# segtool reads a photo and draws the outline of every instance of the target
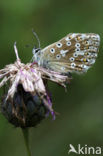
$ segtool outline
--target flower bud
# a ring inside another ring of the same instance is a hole
[[[16,127],[20,127],[24,128],[29,127],[33,127],[37,125],[43,119],[44,119],[48,111],[48,110],[41,99],[40,98],[36,93],[36,95],[32,95],[30,92],[26,92],[23,88],[22,84],[18,84],[17,89],[17,90],[14,95],[13,98],[8,98],[6,102],[6,96],[5,96],[2,98],[1,109],[2,112],[9,122],[13,124]]]

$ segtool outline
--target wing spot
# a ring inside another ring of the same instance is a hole
[[[59,48],[63,47],[62,46],[62,42],[61,44],[60,42],[55,45]]]
[[[75,63],[71,63],[71,68],[75,68],[76,64]]]
[[[55,53],[55,49],[53,48],[51,48],[50,51],[51,53]]]
[[[67,36],[65,39],[66,41],[70,41],[72,38],[72,36]]]
[[[65,69],[65,67],[61,67],[61,70],[64,71]]]
[[[95,46],[91,46],[87,49],[90,49],[92,52],[92,50],[96,52],[98,51],[98,48],[94,47]]]
[[[89,62],[89,59],[86,58],[82,58],[81,61],[84,62]]]
[[[61,57],[62,56],[58,54],[57,56],[56,54],[56,58],[58,61]]]
[[[69,60],[72,62],[75,60],[72,56]]]
[[[75,51],[75,52],[79,52],[80,50],[80,48],[76,48]]]
[[[69,40],[66,44],[67,46],[71,46],[71,42]]]
[[[98,34],[96,35],[91,36],[91,37],[93,40],[97,40],[100,41],[100,36]]]
[[[100,36],[98,34],[94,37],[99,41],[100,41]]]
[[[71,38],[75,38],[78,34],[77,33],[73,33],[71,36]]]
[[[73,54],[74,57],[78,57],[78,54],[76,53]]]
[[[97,57],[99,55],[96,53],[95,52],[94,57]]]
[[[68,41],[70,40],[70,37],[66,37],[65,40]]]
[[[79,48],[80,47],[80,43],[76,43],[75,46],[75,47]]]
[[[95,63],[95,59],[91,59],[89,62],[91,63],[89,64],[94,64]]]
[[[86,34],[82,34],[80,37],[81,40],[84,40],[86,38]]]
[[[94,46],[99,46],[101,44],[98,42],[93,43],[96,45]]]
[[[76,37],[75,36],[75,41],[78,42],[78,38]]]
[[[86,43],[84,44],[89,45],[89,41],[88,40],[84,42]]]
[[[86,70],[87,71],[90,67],[86,65],[82,64],[81,63],[81,68]]]

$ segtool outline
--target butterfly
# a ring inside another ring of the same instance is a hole
[[[98,34],[90,33],[70,33],[65,37],[58,41],[48,46],[43,49],[37,48],[34,47],[32,53],[33,51],[33,61],[36,61],[38,64],[39,65],[45,68],[53,71],[58,72],[62,74],[66,74],[75,72],[78,73],[84,73],[94,64],[98,54],[100,42],[100,37]],[[40,47],[40,44],[39,45]]]

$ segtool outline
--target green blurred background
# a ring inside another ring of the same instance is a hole
[[[68,87],[68,91],[67,92],[61,87],[56,84],[50,83],[49,86],[52,93],[53,99],[53,108],[61,114],[57,117],[55,121],[52,121],[51,117],[45,120],[39,125],[35,128],[30,128],[30,143],[32,154],[34,156],[67,156],[68,154],[69,144],[73,144],[76,148],[79,143],[82,147],[86,144],[89,146],[103,146],[103,47],[103,0],[21,0],[7,0],[0,0],[0,69],[4,67],[7,64],[15,62],[15,56],[14,52],[13,47],[14,42],[17,41],[17,46],[19,51],[19,55],[23,62],[29,62],[32,56],[32,51],[33,45],[37,43],[32,33],[32,27],[39,36],[41,43],[41,47],[44,47],[60,39],[66,35],[71,32],[92,32],[100,34],[101,38],[101,46],[99,55],[95,64],[85,75],[77,75],[73,74],[73,79]],[[0,156],[26,156],[26,151],[22,134],[20,129],[17,129],[7,122],[7,121],[0,113]],[[25,45],[30,44],[30,47],[26,48]],[[73,156],[72,152],[70,155]]]

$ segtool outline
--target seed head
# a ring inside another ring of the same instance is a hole
[[[4,86],[4,85],[8,86],[8,91],[5,92],[2,98],[1,107],[2,112],[6,117],[9,121],[17,127],[29,127],[37,125],[48,113],[49,112],[51,112],[54,120],[55,116],[55,112],[53,111],[51,99],[48,93],[47,94],[46,80],[50,80],[60,84],[61,85],[65,87],[65,82],[69,81],[68,77],[59,73],[51,71],[39,66],[35,63],[26,63],[28,64],[21,63],[21,61],[18,54],[17,48],[15,42],[14,47],[14,48],[16,56],[16,62],[14,62],[14,64],[5,65],[7,66],[5,68],[0,70],[0,79],[3,79],[0,83],[0,87]]]

